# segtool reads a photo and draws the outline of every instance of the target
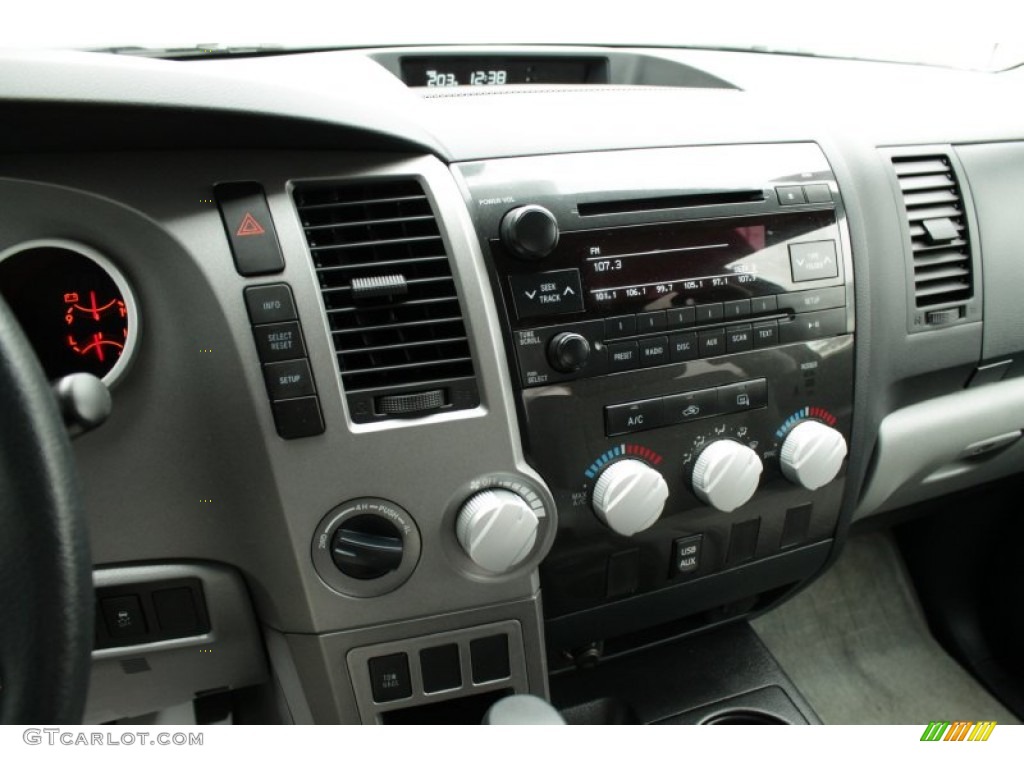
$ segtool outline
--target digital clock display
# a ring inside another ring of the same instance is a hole
[[[450,88],[464,86],[502,86],[516,84],[566,84],[607,83],[607,60],[599,58],[529,57],[480,57],[453,56],[449,57],[404,57],[401,62],[402,79],[409,87]]]

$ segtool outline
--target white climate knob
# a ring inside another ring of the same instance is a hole
[[[836,477],[847,454],[847,445],[842,433],[818,421],[808,420],[800,423],[790,431],[783,444],[780,456],[781,469],[785,477],[792,482],[810,490],[814,490],[828,484]]]
[[[518,494],[502,489],[488,489],[480,492],[471,497],[460,510],[456,525],[457,539],[471,560],[482,568],[495,573],[506,573],[529,555],[536,541],[539,518],[537,512]]]
[[[594,488],[593,507],[599,519],[615,532],[625,536],[630,536],[648,528],[656,522],[660,516],[669,493],[666,481],[660,473],[639,460],[625,459],[611,465],[601,473]]]
[[[712,443],[699,455],[693,471],[692,481],[695,494],[707,504],[723,512],[730,512],[746,503],[756,491],[763,465],[755,451],[745,445],[729,440],[720,440]]]

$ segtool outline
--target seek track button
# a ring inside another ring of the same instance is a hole
[[[534,317],[567,314],[584,311],[582,289],[579,270],[574,268],[531,274],[510,275],[509,280],[517,315],[521,319]]]

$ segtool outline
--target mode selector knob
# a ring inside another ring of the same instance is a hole
[[[469,558],[480,567],[495,573],[505,573],[522,561],[530,554],[536,541],[540,519],[537,512],[519,495],[511,491],[496,488],[482,491],[470,497],[460,510],[456,525],[457,539]]]
[[[731,512],[749,501],[757,489],[763,465],[756,452],[746,446],[731,440],[721,440],[712,443],[702,451],[695,464],[692,477],[692,485],[697,496],[705,503],[723,512]]]
[[[499,230],[501,240],[517,257],[529,260],[539,260],[545,258],[552,252],[559,242],[559,227],[554,215],[547,209],[538,205],[526,205],[511,210],[502,219]]]
[[[571,373],[579,370],[585,366],[590,356],[591,348],[589,341],[579,333],[571,332],[562,332],[552,338],[548,346],[548,358],[551,365],[555,370],[565,373]]]
[[[662,474],[637,459],[625,459],[611,465],[601,473],[594,488],[593,507],[599,519],[615,532],[625,536],[631,536],[652,526],[660,517],[669,493],[667,484]]]
[[[813,491],[831,482],[837,475],[848,450],[845,439],[840,432],[820,422],[810,420],[801,422],[790,431],[783,444],[780,454],[780,464],[784,476],[792,482]]]

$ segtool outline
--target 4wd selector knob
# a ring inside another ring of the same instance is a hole
[[[800,423],[790,431],[783,444],[780,455],[780,464],[784,476],[792,482],[813,491],[831,482],[837,475],[848,450],[845,439],[840,432],[818,421],[808,420]]]
[[[536,511],[519,495],[511,491],[495,488],[482,491],[472,496],[461,508],[457,518],[456,531],[457,539],[470,559],[479,566],[494,573],[506,573],[529,555],[536,541],[539,518]]]
[[[693,489],[698,497],[707,504],[723,512],[731,512],[748,501],[756,491],[763,466],[756,452],[746,446],[731,440],[719,440],[711,443],[699,456],[694,467],[692,478]]]
[[[579,370],[585,366],[590,356],[591,348],[589,341],[579,333],[571,332],[562,332],[552,338],[548,346],[548,358],[551,365],[555,370],[565,373],[571,373]]]
[[[550,211],[540,205],[526,205],[514,209],[508,212],[501,221],[499,232],[502,242],[518,257],[529,260],[539,260],[548,256],[559,243],[559,229],[557,221]]]
[[[636,459],[625,459],[611,465],[601,473],[594,488],[593,507],[599,519],[615,532],[629,537],[648,528],[656,522],[662,513],[669,491],[664,477],[656,470]]]

